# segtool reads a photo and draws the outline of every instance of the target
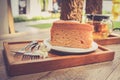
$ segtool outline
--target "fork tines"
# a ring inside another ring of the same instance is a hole
[[[31,52],[32,53],[24,53],[22,59],[23,60],[29,60],[27,59],[31,60],[38,59],[40,58],[40,55],[39,54],[35,54]]]
[[[48,50],[47,47],[43,43],[38,43],[38,42],[35,43],[34,41],[34,44],[33,43],[30,43],[30,45],[28,47],[25,47],[25,50],[24,50],[25,52],[22,54],[22,60],[36,60],[36,59],[40,59],[41,58],[41,59],[44,59],[44,58],[48,57]],[[31,45],[32,44],[32,45]],[[17,52],[16,53],[17,53]]]

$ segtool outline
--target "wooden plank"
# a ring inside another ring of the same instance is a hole
[[[105,39],[96,40],[94,41],[101,45],[107,45],[116,44],[120,44],[120,35],[112,33],[109,37]]]
[[[7,61],[8,64],[15,62],[14,61],[13,57],[12,57],[13,56],[9,54],[5,54]],[[4,46],[5,53],[10,53],[10,49],[7,42],[4,42],[3,46]],[[9,55],[10,57],[8,57]],[[5,48],[5,46],[6,46],[6,47]]]
[[[15,33],[14,24],[13,16],[12,13],[11,4],[11,0],[7,0],[7,4],[8,12],[8,22],[9,26],[8,24],[9,28],[9,32],[12,33],[10,34]]]
[[[38,72],[49,71],[53,70],[66,68],[71,67],[83,65],[94,63],[102,62],[106,61],[110,61],[114,59],[114,51],[108,49],[104,47],[100,46],[99,47],[96,51],[88,53],[89,54],[85,54],[75,55],[77,54],[71,55],[66,55],[60,52],[55,51],[51,51],[49,54],[49,57],[45,59],[31,60],[27,60],[23,61],[17,57],[17,59],[13,56],[11,56],[10,50],[18,48],[20,48],[20,46],[24,46],[22,45],[26,43],[26,41],[24,42],[9,42],[8,45],[3,45],[8,49],[4,49],[7,50],[5,54],[6,54],[6,58],[9,58],[6,60],[12,60],[7,62],[11,62],[7,64],[8,71],[8,75],[13,76],[27,74],[36,73]]]
[[[105,80],[120,80],[120,64],[116,67],[115,71],[114,69],[113,71],[108,78],[108,79]]]

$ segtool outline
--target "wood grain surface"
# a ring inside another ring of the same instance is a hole
[[[22,60],[22,55],[20,55],[14,56],[12,52],[10,51],[16,51],[18,50],[30,42],[32,41],[23,41],[21,42],[6,42],[2,43],[4,44],[4,51],[6,52],[2,53],[6,55],[5,56],[7,61],[6,62],[6,67],[8,71],[7,72],[9,76],[13,76],[27,74],[36,73],[45,71],[49,71],[53,70],[66,68],[71,67],[83,65],[94,63],[97,63],[106,61],[110,61],[114,59],[114,51],[110,50],[105,47],[99,45],[97,50],[84,54],[86,53],[78,54],[74,54],[76,53],[70,54],[62,52],[60,52],[52,50],[49,53],[49,54],[48,58],[42,59],[41,58],[37,59],[32,59],[27,57],[27,59]],[[36,40],[40,42],[39,43],[43,41],[41,40]]]
[[[12,77],[7,76],[6,70],[5,67],[5,62],[3,56],[3,46],[2,46],[4,41],[21,41],[37,39],[44,39],[48,37],[49,35],[50,34],[46,33],[41,34],[41,32],[36,32],[38,33],[29,33],[22,35],[13,36],[12,34],[12,38],[10,34],[10,36],[4,36],[1,38],[0,39],[0,46],[1,44],[0,49],[1,49],[0,52],[0,80],[27,80],[25,79],[32,80],[119,80],[120,78],[120,74],[119,76],[120,70],[120,44],[118,44],[104,45],[104,46],[114,51],[115,51],[115,53],[114,60],[112,61],[103,62],[99,63],[91,64],[87,65],[79,66],[68,68],[55,70],[43,72],[35,73],[27,75],[16,76]],[[120,32],[118,32],[116,33],[120,35]],[[27,36],[30,35],[32,36]],[[25,36],[24,38],[22,37]]]

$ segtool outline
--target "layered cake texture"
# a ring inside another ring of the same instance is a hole
[[[90,48],[92,46],[93,38],[93,31],[94,29],[92,25],[88,24],[78,23],[80,22],[75,21],[71,21],[57,20],[59,21],[55,21],[52,26],[51,31],[51,36],[50,43],[54,46],[61,46],[65,47],[78,48]]]

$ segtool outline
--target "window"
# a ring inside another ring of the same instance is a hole
[[[26,14],[27,12],[26,8],[27,2],[27,0],[19,0],[19,14]]]

